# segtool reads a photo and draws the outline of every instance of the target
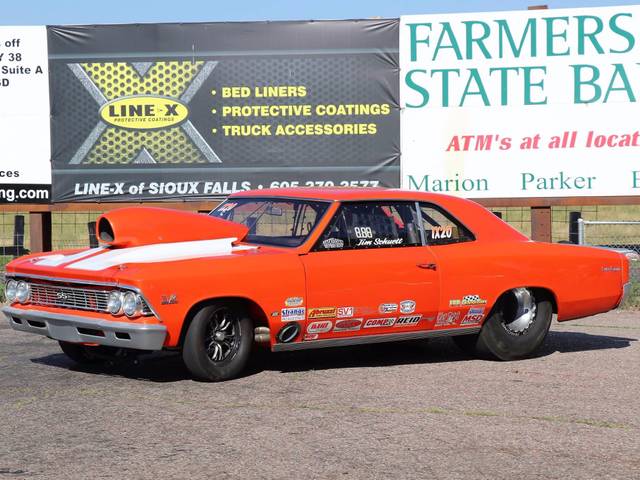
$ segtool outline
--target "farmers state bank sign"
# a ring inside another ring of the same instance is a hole
[[[444,193],[473,198],[597,196],[634,195],[640,194],[640,54],[640,5],[627,7],[472,14],[404,16],[400,27],[402,186],[408,189]]]

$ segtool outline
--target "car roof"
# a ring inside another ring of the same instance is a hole
[[[475,234],[477,239],[498,241],[507,240],[528,240],[527,237],[499,219],[494,214],[475,202],[462,198],[441,194],[389,188],[350,188],[346,187],[314,188],[298,188],[264,189],[239,192],[231,195],[230,198],[281,198],[308,199],[324,201],[341,201],[391,200],[414,201],[432,203],[444,209],[460,221]]]
[[[232,197],[279,197],[309,199],[326,200],[331,201],[364,200],[394,199],[399,200],[423,200],[428,201],[429,198],[436,197],[440,198],[444,195],[434,194],[390,188],[368,188],[360,187],[356,188],[348,187],[300,187],[296,188],[276,188],[246,191],[233,194]]]

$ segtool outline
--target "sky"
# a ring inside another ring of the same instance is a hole
[[[639,4],[640,0],[631,1],[617,0],[465,0],[461,1],[403,0],[251,0],[220,1],[212,0],[155,0],[151,1],[121,0],[98,1],[94,0],[32,0],[10,1],[4,0],[1,5],[0,24],[7,25],[122,23],[184,22],[277,20],[340,19],[382,17],[397,17],[404,14],[512,10],[522,10],[529,6],[545,4],[552,8],[588,7]]]

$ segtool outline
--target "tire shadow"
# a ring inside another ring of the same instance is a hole
[[[265,349],[255,350],[242,378],[268,371],[287,373],[302,372],[312,370],[325,370],[349,368],[369,368],[407,365],[432,364],[467,361],[484,361],[468,355],[459,350],[449,338],[439,338],[428,341],[419,340],[291,352],[272,353]],[[61,353],[31,359],[33,363],[96,375],[123,377],[134,380],[167,383],[192,380],[192,377],[182,362],[181,355],[175,352],[159,352],[139,356],[136,363],[131,359],[125,359],[94,365],[78,365]],[[540,358],[556,353],[570,353],[611,349],[627,348],[638,339],[576,332],[566,332],[550,331],[543,345],[531,358]]]

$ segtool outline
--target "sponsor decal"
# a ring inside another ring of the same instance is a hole
[[[296,307],[294,308],[285,308],[281,310],[281,318],[283,322],[298,321],[305,320],[306,307]]]
[[[475,325],[480,324],[484,316],[485,307],[473,307],[475,308],[470,308],[466,315],[462,318],[461,325]]]
[[[395,327],[402,327],[413,326],[417,325],[422,318],[422,316],[420,315],[414,315],[412,316],[402,316],[398,318],[395,324]]]
[[[449,302],[449,306],[454,307],[460,306],[477,305],[482,305],[487,304],[487,300],[483,299],[478,295],[466,295],[461,299],[451,299]]]
[[[176,294],[171,294],[167,295],[162,295],[161,298],[161,304],[164,305],[168,305],[177,304],[178,302],[178,298]]]
[[[466,295],[462,298],[461,305],[475,305],[486,304],[487,300],[481,299],[479,295]]]
[[[448,239],[452,238],[453,230],[451,226],[440,226],[436,227],[431,227],[431,239]]]
[[[358,239],[373,238],[373,234],[372,229],[371,227],[354,227],[354,231],[355,235]]]
[[[369,319],[365,322],[363,327],[366,328],[390,327],[396,322],[396,318],[372,318],[374,319]]]
[[[377,238],[373,239],[365,238],[359,238],[357,243],[356,243],[355,247],[370,247],[374,246],[376,247],[393,246],[402,245],[405,239],[401,238],[397,238],[393,239],[387,238]]]
[[[319,335],[317,334],[308,334],[308,333],[304,335],[303,340],[309,341],[310,340],[315,340],[319,338]]]
[[[378,309],[379,313],[392,313],[397,311],[398,309],[398,304],[392,303],[386,303],[379,305]]]
[[[407,314],[413,313],[415,310],[416,304],[414,301],[410,300],[405,300],[401,302],[400,302],[399,306],[400,310],[400,313]]]
[[[310,308],[308,316],[309,319],[328,318],[335,318],[337,313],[337,307],[317,307],[315,308]]]
[[[285,300],[285,305],[288,307],[298,307],[302,305],[304,301],[302,297],[290,297]]]
[[[353,317],[354,313],[354,307],[339,307],[337,310],[337,318],[348,318]]]
[[[273,317],[275,317],[279,316],[280,312],[279,311],[275,311],[271,313],[272,318]]]
[[[314,334],[327,333],[332,329],[333,325],[331,321],[324,320],[322,321],[317,321],[310,323],[307,327],[307,334]]]
[[[435,326],[449,326],[454,325],[460,316],[460,312],[456,311],[454,312],[442,312],[438,313],[436,321]]]
[[[345,319],[336,321],[335,327],[334,327],[333,331],[336,332],[349,331],[353,331],[360,330],[362,325],[362,319],[358,318],[359,319]]]
[[[214,211],[221,213],[224,213],[229,211],[236,207],[238,204],[234,202],[229,202],[224,204]]]
[[[611,266],[606,266],[602,267],[602,269],[603,272],[617,272],[621,271],[621,267]]]
[[[329,238],[324,240],[323,241],[323,247],[326,249],[339,249],[344,248],[344,241],[340,239],[333,238]]]

